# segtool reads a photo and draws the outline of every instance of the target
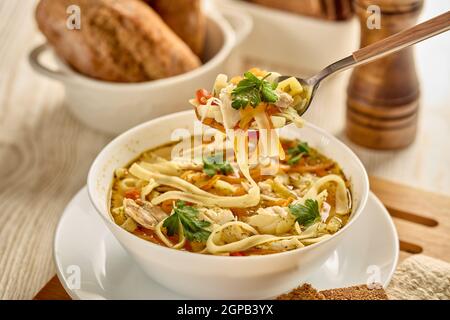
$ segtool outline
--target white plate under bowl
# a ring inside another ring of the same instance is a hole
[[[145,275],[116,240],[91,206],[86,188],[82,188],[67,206],[57,227],[54,243],[54,257],[57,268],[57,274],[65,289],[73,299],[185,299],[185,298],[159,285]],[[370,280],[377,280],[386,287],[390,280],[397,264],[399,250],[397,233],[389,214],[378,198],[370,193],[366,207],[351,234],[345,238],[327,261],[306,281],[321,290],[366,283]]]

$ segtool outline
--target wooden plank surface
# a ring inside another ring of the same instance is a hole
[[[71,298],[67,293],[56,275],[55,274],[50,280],[38,293],[33,299],[34,300],[71,300]]]
[[[76,121],[67,111],[63,103],[64,88],[59,84],[37,75],[30,68],[27,61],[28,52],[44,40],[37,30],[33,18],[33,12],[36,0],[0,1],[0,209],[0,299],[31,299],[56,272],[52,259],[52,244],[55,227],[66,204],[84,184],[89,166],[96,155],[111,138],[87,128]],[[417,62],[422,83],[422,103],[423,111],[420,116],[417,141],[408,149],[398,151],[376,152],[358,147],[350,143],[350,147],[359,155],[370,174],[450,195],[450,151],[448,139],[450,135],[449,80],[449,35],[442,35],[418,46]],[[345,76],[331,92],[339,91],[339,95],[329,94],[325,83],[316,103],[308,113],[307,120],[324,128],[348,142],[342,134],[345,116]],[[428,1],[424,9],[424,19],[448,9],[444,2]],[[283,71],[294,74],[298,69],[288,66]]]
[[[47,280],[55,274],[55,269],[52,259],[52,245],[55,228],[63,209],[76,192],[85,184],[87,173],[92,160],[110,138],[100,134],[79,124],[67,111],[62,104],[64,91],[61,85],[41,77],[32,71],[27,61],[27,54],[34,46],[44,41],[35,28],[32,16],[35,1],[22,0],[18,1],[0,1],[0,178],[0,299],[31,299]]]

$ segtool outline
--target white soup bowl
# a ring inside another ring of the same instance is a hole
[[[351,236],[355,221],[359,218],[365,206],[369,190],[368,176],[361,162],[349,148],[330,134],[310,124],[301,129],[289,126],[281,130],[281,135],[288,138],[298,138],[308,142],[314,148],[338,162],[351,183],[352,197],[352,211],[350,220],[344,227],[331,237],[321,242],[295,250],[280,253],[258,256],[248,256],[238,257],[205,255],[172,249],[146,241],[126,231],[114,223],[109,213],[111,189],[115,169],[125,166],[145,151],[170,142],[172,132],[176,129],[187,129],[192,133],[194,129],[195,116],[193,111],[185,111],[161,117],[142,124],[120,135],[104,148],[93,163],[88,176],[87,186],[91,202],[108,228],[129,254],[152,279],[164,286],[187,297],[209,299],[257,299],[274,297],[295,287],[304,281],[325,262],[339,245],[344,237]]]

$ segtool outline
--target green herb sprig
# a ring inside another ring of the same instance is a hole
[[[291,214],[295,217],[297,222],[301,225],[305,226],[305,227],[309,226],[315,222],[320,218],[319,206],[317,200],[307,199],[304,204],[305,205],[299,204],[293,204],[289,205],[289,209]]]
[[[186,205],[184,201],[177,200],[173,209],[173,213],[169,217],[165,219],[163,225],[167,229],[167,233],[170,237],[175,234],[179,234],[180,226],[183,228],[184,235],[189,241],[204,242],[209,238],[210,231],[204,228],[210,226],[210,222],[198,219],[198,210],[191,206]]]
[[[272,83],[265,80],[271,74],[269,73],[261,79],[257,78],[253,73],[249,72],[244,72],[244,79],[239,82],[236,87],[232,92],[232,108],[237,109],[244,108],[250,105],[255,108],[259,103],[264,102],[274,103],[278,100],[278,96],[275,91],[278,85],[276,82]]]
[[[226,175],[233,172],[233,168],[227,161],[223,161],[223,155],[221,154],[217,154],[216,156],[212,156],[204,158],[203,161],[204,167],[203,165],[203,170],[207,175],[211,177],[218,173],[222,173],[222,174]]]
[[[289,165],[293,165],[298,163],[302,156],[306,154],[309,154],[310,150],[309,145],[305,142],[300,142],[294,147],[289,148],[287,153],[291,156],[287,162]]]

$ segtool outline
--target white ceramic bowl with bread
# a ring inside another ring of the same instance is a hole
[[[308,142],[315,149],[339,163],[344,173],[351,183],[352,197],[352,212],[348,223],[340,230],[328,239],[299,249],[266,255],[237,257],[206,255],[171,249],[142,239],[116,225],[110,215],[110,205],[111,187],[115,170],[126,165],[143,152],[169,142],[173,131],[180,128],[193,132],[196,119],[193,111],[185,111],[161,117],[142,124],[120,135],[103,149],[92,165],[88,177],[87,185],[91,202],[105,224],[129,254],[153,280],[170,289],[187,297],[209,299],[257,299],[274,297],[295,287],[303,281],[332,255],[344,237],[351,237],[353,228],[357,226],[355,222],[363,212],[369,192],[369,186],[367,174],[361,162],[349,148],[327,132],[310,124],[301,129],[290,126],[282,128],[281,137],[298,138]]]
[[[52,69],[43,62],[40,56],[51,49],[48,44],[44,44],[34,49],[30,54],[29,58],[31,66],[39,73],[52,79],[60,81],[65,86],[65,104],[74,116],[86,125],[97,130],[112,134],[118,134],[138,124],[162,115],[190,108],[187,102],[195,90],[201,87],[213,82],[218,73],[225,72],[234,51],[249,33],[252,27],[251,18],[244,14],[227,10],[220,12],[210,9],[205,13],[207,18],[206,36],[203,57],[203,64],[198,68],[176,76],[150,81],[134,83],[119,83],[103,81],[88,77],[75,71],[55,55],[53,56],[57,63],[57,69]]]

